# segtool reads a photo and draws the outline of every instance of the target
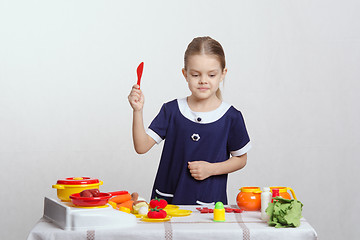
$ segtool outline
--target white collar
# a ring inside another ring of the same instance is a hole
[[[214,122],[220,119],[228,110],[231,106],[230,104],[222,102],[220,106],[216,109],[208,112],[195,112],[191,110],[187,102],[187,98],[186,97],[181,99],[177,99],[179,109],[182,115],[193,122],[199,123],[201,124],[205,124]]]

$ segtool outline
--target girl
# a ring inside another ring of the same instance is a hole
[[[227,204],[226,186],[228,173],[241,169],[246,165],[247,157],[247,152],[250,148],[250,141],[241,112],[232,106],[222,101],[219,85],[224,79],[227,72],[223,48],[217,41],[209,37],[197,37],[189,44],[184,56],[184,67],[182,71],[191,92],[190,96],[165,103],[146,131],[143,122],[143,116],[144,96],[138,85],[133,86],[128,98],[133,111],[133,137],[134,147],[137,153],[142,154],[150,150],[155,144],[165,140],[161,158],[153,188],[151,198],[163,198],[173,204],[213,204],[218,201]]]

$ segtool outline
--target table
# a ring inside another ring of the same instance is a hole
[[[157,223],[148,222],[144,222],[137,218],[137,225],[133,227],[124,229],[91,229],[72,231],[67,231],[63,230],[44,218],[40,219],[31,231],[27,240],[35,240],[50,239],[54,240],[69,239],[74,239],[99,240],[104,239],[108,240],[115,239],[163,239],[168,240],[177,239],[181,240],[200,239],[218,239],[216,240],[231,239],[256,240],[282,239],[317,240],[316,230],[302,217],[301,224],[298,228],[276,228],[268,226],[266,222],[261,220],[259,211],[258,212],[226,213],[226,222],[213,222],[213,214],[209,213],[200,213],[195,206],[184,205],[179,208],[193,211],[190,216],[182,217],[172,217],[170,221]]]

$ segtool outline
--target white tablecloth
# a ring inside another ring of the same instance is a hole
[[[268,226],[266,222],[260,219],[260,212],[226,213],[226,222],[213,222],[213,214],[209,213],[201,213],[195,208],[199,206],[180,206],[181,209],[185,209],[193,211],[190,216],[182,217],[172,217],[171,221],[158,223],[148,222],[144,222],[139,219],[135,227],[123,229],[92,229],[73,231],[65,231],[43,218],[42,217],[31,231],[27,239],[30,240],[40,240],[44,239],[59,240],[65,239],[69,240],[74,239],[98,240],[125,239],[163,239],[167,240],[176,239],[182,240],[195,239],[212,239],[221,240],[225,239],[266,240],[273,239],[282,240],[296,239],[307,240],[313,240],[317,239],[317,235],[314,229],[305,219],[301,219],[301,225],[297,228],[276,228]]]

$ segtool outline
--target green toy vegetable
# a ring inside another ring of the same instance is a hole
[[[300,222],[303,204],[299,201],[294,199],[289,200],[281,197],[275,197],[273,203],[269,203],[267,210],[266,208],[266,212],[270,217],[270,218],[268,222],[269,226],[275,226],[276,228],[287,227],[296,227],[300,226]]]

